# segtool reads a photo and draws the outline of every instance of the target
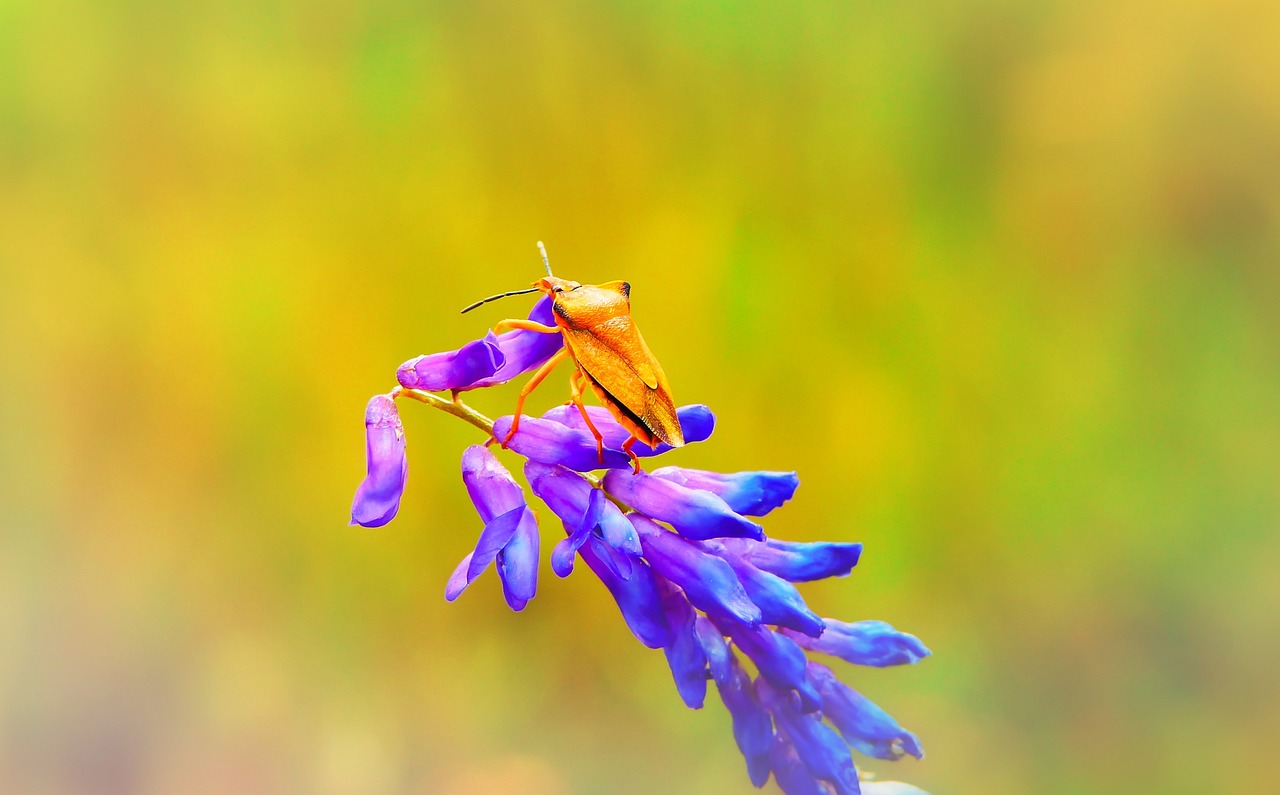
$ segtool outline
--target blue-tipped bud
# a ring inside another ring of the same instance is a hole
[[[826,716],[840,731],[846,742],[856,750],[868,756],[882,759],[895,760],[906,754],[923,759],[924,752],[917,737],[903,728],[884,710],[837,679],[831,670],[817,663],[809,663],[809,674],[823,698],[823,710]]]
[[[794,472],[755,471],[727,474],[670,466],[653,470],[652,475],[681,485],[687,488],[708,491],[718,496],[736,513],[749,516],[764,516],[792,498],[799,484],[798,475]]]
[[[666,480],[642,473],[614,470],[606,474],[603,483],[605,489],[622,501],[641,513],[672,525],[680,534],[688,538],[703,539],[726,537],[765,538],[760,526],[733,512],[725,502],[709,492],[692,490]]]
[[[824,724],[816,713],[802,712],[791,693],[772,687],[763,676],[754,683],[761,702],[772,714],[778,730],[793,746],[799,758],[814,777],[829,784],[840,795],[858,795],[860,790],[857,772],[848,747],[836,732]]]
[[[862,549],[862,543],[813,542],[809,543],[780,541],[771,538],[760,542],[727,538],[717,540],[730,552],[740,557],[758,568],[793,582],[805,582],[846,575],[857,565]]]
[[[678,585],[697,608],[713,616],[719,616],[747,626],[757,626],[761,619],[760,610],[750,599],[730,567],[724,560],[704,552],[691,542],[663,528],[644,516],[633,513],[627,516],[638,532],[645,557],[656,573]]]
[[[660,576],[657,580],[667,621],[672,631],[672,641],[663,648],[680,696],[688,707],[698,709],[703,706],[707,688],[707,656],[696,633],[696,613],[684,593],[676,586]]]
[[[732,719],[734,739],[747,763],[749,777],[755,786],[762,787],[767,781],[769,774],[769,750],[773,741],[773,725],[768,712],[761,703],[748,675],[731,655],[729,672],[724,681],[716,680],[717,688]]]
[[[677,408],[677,417],[686,444],[704,441],[713,433],[715,422],[715,416],[707,406],[698,403]],[[605,448],[619,450],[632,434],[621,426],[607,409],[595,406],[586,406],[591,422],[601,434]],[[542,417],[588,433],[591,433],[578,408],[573,405],[560,405],[544,413]],[[662,454],[674,448],[665,443],[660,443],[655,449],[642,442],[637,442],[631,450],[639,457],[650,457]]]
[[[787,631],[783,631],[805,649],[838,657],[853,664],[877,667],[884,667],[903,664],[913,664],[930,655],[930,650],[915,636],[898,631],[886,622],[873,620],[850,623],[827,618],[825,632],[819,637],[807,637]]]

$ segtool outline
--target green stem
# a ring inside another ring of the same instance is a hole
[[[439,409],[460,418],[485,432],[492,438],[494,421],[457,399],[451,401],[425,391],[397,386],[390,394],[393,399],[401,397],[408,397]]]

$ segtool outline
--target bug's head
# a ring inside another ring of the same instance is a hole
[[[556,295],[561,293],[573,291],[581,287],[581,284],[575,281],[567,280],[552,276],[541,278],[535,285],[536,288],[555,299]]]

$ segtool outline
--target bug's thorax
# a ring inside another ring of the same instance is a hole
[[[583,285],[577,282],[551,277],[545,277],[539,281],[537,287],[553,299],[553,309],[556,323],[559,327],[580,330],[590,329],[613,318],[630,315],[629,286],[626,282],[616,281],[598,285]]]

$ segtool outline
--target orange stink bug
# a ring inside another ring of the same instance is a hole
[[[565,346],[539,368],[519,393],[511,428],[502,443],[504,448],[517,431],[525,399],[565,357],[571,357],[577,367],[570,378],[571,400],[595,437],[599,456],[603,462],[603,436],[593,425],[582,399],[582,383],[588,383],[604,405],[631,435],[621,447],[630,457],[637,472],[640,468],[639,459],[631,449],[638,440],[652,447],[662,441],[676,448],[685,444],[666,375],[644,341],[630,314],[629,283],[617,280],[598,285],[585,285],[553,276],[545,248],[540,240],[538,244],[548,275],[526,289],[494,295],[464,308],[463,313],[498,298],[540,291],[552,298],[555,327],[523,319],[502,320],[492,328],[495,333],[513,329],[562,334]]]

